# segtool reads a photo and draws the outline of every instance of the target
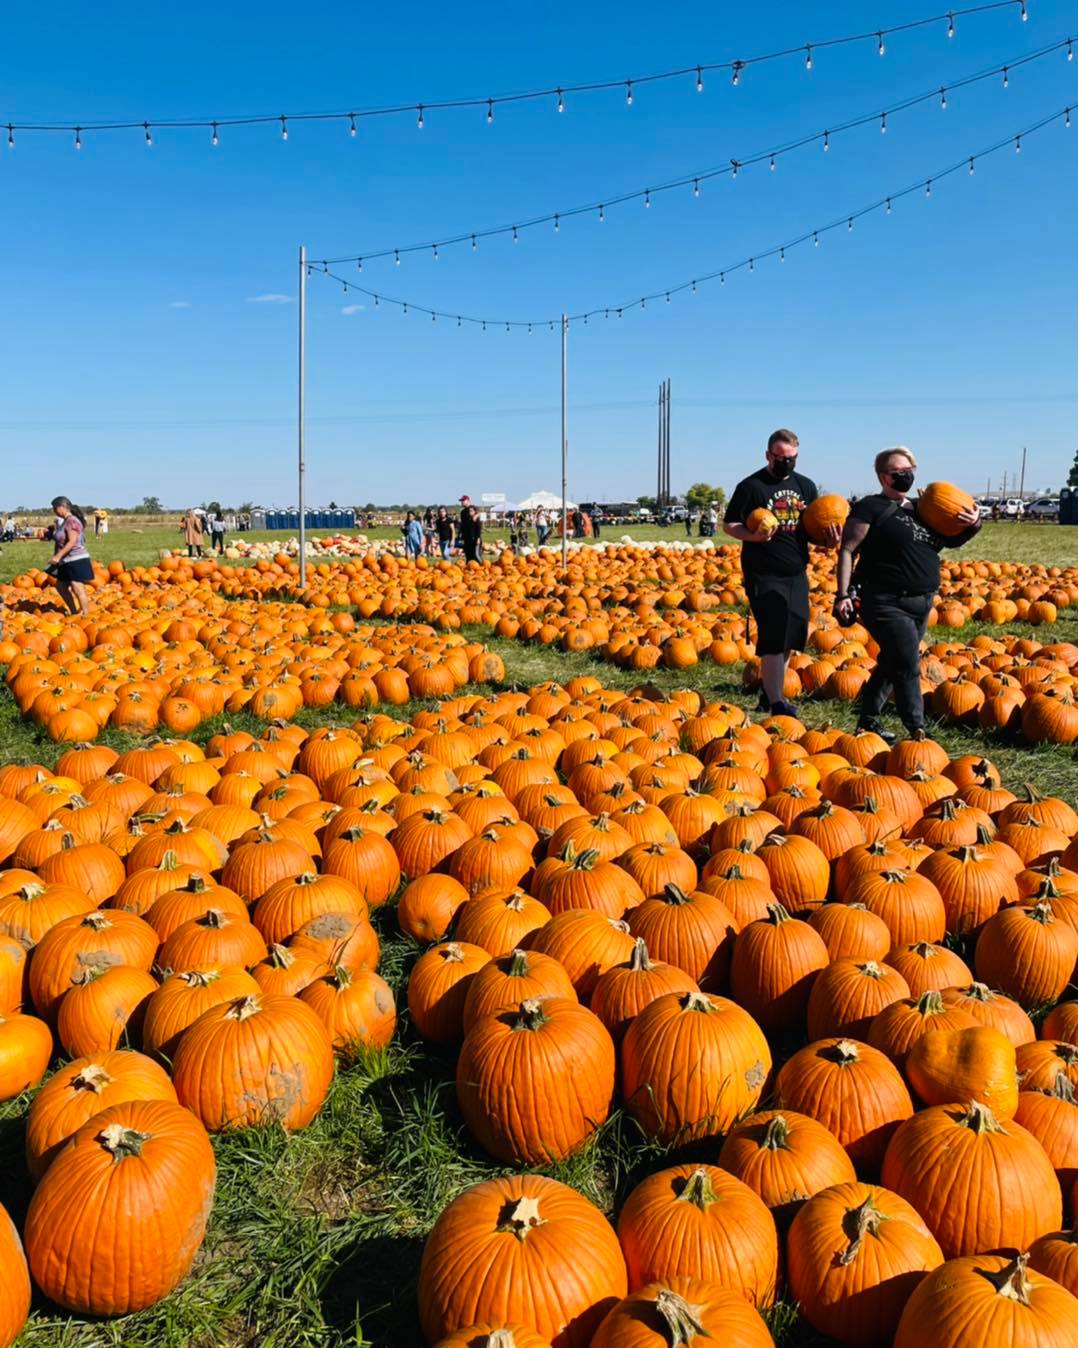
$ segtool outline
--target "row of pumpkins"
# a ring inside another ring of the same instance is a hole
[[[1015,1315],[1046,1343],[1052,1316],[1078,1334],[1074,1239],[1059,1232],[1078,1177],[1078,1004],[1064,1002],[1078,963],[1078,816],[1064,800],[1009,792],[984,758],[951,759],[937,743],[808,729],[792,717],[750,726],[743,711],[684,691],[663,700],[581,678],[517,693],[454,698],[406,723],[370,713],[351,730],[223,732],[207,742],[152,742],[122,754],[95,744],[66,750],[55,765],[0,768],[0,1096],[11,1097],[43,1079],[59,1045],[72,1058],[35,1093],[27,1117],[27,1167],[36,1186],[24,1232],[30,1273],[46,1297],[80,1314],[120,1314],[157,1302],[186,1274],[204,1234],[215,1182],[210,1131],[269,1122],[303,1128],[325,1101],[337,1056],[389,1042],[397,1019],[369,912],[396,897],[400,930],[433,946],[414,963],[406,990],[411,1025],[424,1039],[460,1044],[456,1085],[461,1114],[482,1148],[512,1166],[546,1166],[587,1143],[619,1094],[643,1131],[668,1146],[714,1139],[714,1165],[668,1169],[643,1181],[621,1210],[617,1235],[583,1197],[538,1176],[493,1181],[459,1195],[433,1228],[420,1277],[420,1315],[428,1340],[579,1344],[595,1341],[683,1342],[720,1331],[731,1343],[767,1342],[759,1315],[785,1286],[814,1326],[848,1344],[947,1340],[944,1307],[991,1286],[984,1313]],[[8,1234],[0,1324],[18,1329],[29,1297],[21,1252]],[[1037,1037],[1027,1012],[1057,1002]]]

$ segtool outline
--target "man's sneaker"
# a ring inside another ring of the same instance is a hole
[[[880,721],[873,719],[858,722],[856,729],[858,733],[864,732],[875,733],[889,745],[894,744],[897,738],[896,734],[883,725]]]
[[[792,704],[784,700],[770,704],[769,708],[770,714],[774,716],[785,716],[795,718],[799,717],[796,707]]]

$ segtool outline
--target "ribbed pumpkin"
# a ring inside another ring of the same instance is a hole
[[[344,1053],[384,1048],[392,1038],[396,1023],[396,1006],[391,988],[378,974],[370,970],[353,971],[345,966],[338,966],[330,972],[315,979],[299,993],[300,999],[312,1008],[326,1027],[335,1050]]]
[[[482,1147],[497,1159],[517,1165],[546,1164],[564,1159],[580,1147],[608,1115],[615,1084],[615,1051],[610,1035],[595,1015],[574,1000],[556,998],[524,1000],[516,1010],[480,1018],[465,1035],[457,1065],[457,1098],[462,1114]]]
[[[176,888],[160,895],[146,914],[144,919],[155,931],[160,942],[165,942],[181,926],[185,923],[205,918],[212,909],[221,912],[244,924],[249,921],[248,909],[242,898],[233,891],[208,880],[203,874],[195,872]]]
[[[420,1035],[435,1042],[448,1042],[460,1038],[464,1032],[464,1007],[470,983],[480,969],[490,961],[490,955],[480,947],[454,941],[434,947],[419,958],[413,967],[408,984],[408,1006],[412,1021]]]
[[[1039,1273],[1061,1285],[1073,1295],[1078,1295],[1078,1227],[1073,1227],[1069,1230],[1050,1233],[1038,1238],[1031,1246],[1029,1252],[1029,1267]]]
[[[54,1022],[61,998],[74,983],[81,982],[86,974],[119,965],[149,970],[157,953],[158,938],[152,927],[140,918],[128,913],[96,910],[89,913],[64,919],[48,931],[35,949],[29,975],[29,992],[35,1008],[47,1021]]]
[[[29,964],[27,949],[22,943],[9,936],[0,936],[0,1015],[21,1009],[29,994],[28,980]]]
[[[527,1174],[489,1180],[466,1189],[443,1210],[427,1239],[419,1272],[418,1301],[422,1331],[429,1344],[464,1326],[480,1322],[503,1324],[525,1321],[549,1339],[554,1348],[587,1348],[604,1315],[628,1292],[625,1261],[614,1232],[600,1211],[574,1190],[544,1176]]]
[[[1074,1344],[1078,1299],[1051,1279],[1028,1268],[1029,1255],[980,1255],[951,1259],[923,1279],[906,1304],[894,1341],[894,1348],[966,1348],[970,1345],[1006,1345],[1010,1348],[1070,1348]]]
[[[480,967],[474,978],[469,979],[463,1010],[463,1028],[466,1033],[481,1017],[516,1010],[524,1000],[556,997],[578,1000],[569,976],[556,960],[540,953],[517,948],[508,955],[496,957]]]
[[[124,1315],[153,1305],[171,1292],[186,1275],[201,1244],[212,1205],[216,1171],[212,1147],[202,1125],[188,1110],[166,1100],[132,1100],[112,1105],[86,1123],[47,1169],[29,1205],[25,1233],[27,1255],[35,1284],[56,1304],[82,1315]],[[162,1214],[167,1214],[168,1237],[161,1239]]]
[[[90,969],[80,972],[59,1003],[56,1018],[57,1038],[70,1057],[80,1057],[116,1048],[126,1041],[133,1044],[141,1043],[141,1029],[148,1001],[157,988],[157,981],[145,970],[119,964],[103,969]]]
[[[962,959],[954,952],[940,945],[924,941],[920,941],[906,945],[901,945],[889,952],[886,963],[901,973],[906,980],[914,997],[919,997],[926,991],[968,984],[972,979],[971,972]]]
[[[924,1034],[974,1028],[978,1023],[968,1011],[954,1004],[945,1001],[945,995],[932,988],[917,998],[902,999],[883,1010],[873,1019],[866,1041],[884,1054],[903,1072],[910,1052]]]
[[[326,849],[322,862],[322,874],[340,876],[351,882],[371,909],[381,906],[390,899],[400,886],[401,870],[394,850],[385,837],[374,831],[352,827],[333,841]]]
[[[672,993],[656,999],[631,1023],[622,1044],[622,1085],[627,1107],[647,1131],[666,1143],[722,1134],[759,1102],[771,1068],[771,1053],[761,1029],[745,1010],[725,998],[690,992],[680,997]]]
[[[432,809],[412,814],[394,830],[391,841],[403,875],[411,879],[430,873],[473,836],[473,831],[458,815],[446,810]]]
[[[462,885],[449,875],[431,873],[412,880],[402,892],[397,907],[397,921],[402,932],[423,943],[439,941],[445,938],[462,906],[468,902],[468,894]]]
[[[667,1348],[671,1344],[704,1348],[705,1342],[719,1341],[727,1348],[771,1348],[773,1341],[762,1317],[743,1297],[713,1281],[673,1277],[647,1284],[624,1299],[608,1313],[592,1341],[592,1348]]]
[[[290,996],[296,995],[317,978],[331,971],[333,966],[319,955],[310,950],[291,948],[276,944],[270,947],[266,959],[253,966],[249,972],[262,993]],[[323,922],[327,919],[317,919],[316,922]]]
[[[30,1175],[37,1182],[64,1145],[87,1121],[111,1106],[125,1101],[154,1099],[176,1102],[176,1093],[163,1068],[142,1053],[116,1050],[79,1058],[59,1069],[35,1096],[27,1116],[26,1133],[26,1158]]]
[[[1059,1228],[1063,1216],[1060,1186],[1047,1155],[1033,1136],[1013,1120],[996,1120],[989,1107],[973,1101],[968,1105],[944,1105],[927,1108],[901,1124],[889,1143],[882,1169],[882,1182],[913,1204],[937,1239],[947,1258],[979,1250],[1007,1248],[1025,1249],[1038,1236]]]
[[[792,918],[780,902],[768,906],[768,918],[747,925],[736,937],[730,969],[730,980],[733,997],[765,1030],[787,1028],[803,1019],[815,978],[830,960],[824,942],[808,923]]]
[[[162,969],[181,970],[217,965],[232,965],[247,968],[259,963],[267,954],[266,944],[259,932],[247,918],[210,906],[202,916],[183,923],[173,931],[163,943],[158,954],[158,963]]]
[[[720,1165],[748,1185],[770,1209],[781,1226],[785,1226],[805,1200],[824,1189],[856,1178],[853,1163],[836,1138],[815,1119],[791,1110],[770,1110],[754,1114],[734,1127],[726,1137],[719,1156]]]
[[[790,1290],[804,1316],[820,1333],[850,1348],[868,1348],[890,1341],[909,1297],[926,1273],[943,1264],[943,1252],[922,1219],[908,1202],[886,1189],[854,1181],[841,1183],[810,1197],[795,1216],[787,1239],[787,1273]]]
[[[774,1082],[778,1108],[789,1108],[812,1117],[829,1130],[845,1148],[861,1174],[876,1174],[890,1137],[902,1120],[908,1119],[914,1110],[908,1091],[897,1070],[883,1054],[869,1046],[851,1040],[831,1038],[809,1045],[795,1053],[783,1066]]]
[[[38,873],[44,884],[72,886],[87,895],[95,907],[116,895],[126,876],[124,866],[115,852],[103,844],[75,845],[69,834],[65,834],[63,848],[46,859],[38,868]]]
[[[342,876],[331,874],[319,875],[309,870],[295,877],[287,877],[276,882],[256,903],[251,919],[267,944],[287,942],[307,921],[327,913],[340,913],[365,918],[370,914],[367,903],[354,883]]]
[[[662,961],[652,961],[644,939],[637,937],[630,960],[607,971],[600,976],[592,993],[590,1004],[592,1010],[610,1031],[616,1045],[620,1043],[629,1024],[644,1009],[660,996],[671,993],[682,994],[700,990],[691,976],[678,966]]]
[[[311,870],[311,858],[305,847],[293,839],[280,838],[262,829],[251,841],[239,843],[233,847],[221,872],[221,884],[237,892],[247,903],[254,903],[278,880],[297,876]]]
[[[1046,1153],[1066,1195],[1078,1181],[1078,1095],[1066,1074],[1059,1073],[1050,1087],[1043,1090],[1021,1090],[1014,1119],[1035,1137]],[[1072,1201],[1070,1212],[1074,1212]]]
[[[557,960],[568,973],[579,998],[586,1000],[590,995],[601,973],[627,960],[631,955],[634,943],[627,924],[619,920],[610,919],[592,910],[572,910],[558,915],[538,929],[529,941],[529,948],[551,956]]]
[[[294,953],[303,952],[314,956],[332,967],[342,965],[351,969],[377,968],[380,955],[380,948],[377,934],[368,920],[344,914],[330,913],[315,918],[304,924],[289,943],[289,950]]]
[[[1049,905],[1038,903],[1031,908],[1013,907],[999,912],[984,925],[978,938],[974,959],[978,978],[1010,995],[1026,1009],[1058,1001],[1070,982],[1078,960],[1078,934],[1054,916]]]
[[[890,933],[892,948],[922,941],[941,942],[946,931],[946,912],[940,894],[932,882],[916,871],[898,869],[864,873],[852,880],[844,892],[844,901],[862,904],[885,922]]]
[[[213,1007],[259,991],[259,983],[240,966],[219,965],[200,969],[181,970],[168,975],[146,1003],[141,1035],[143,1051],[171,1060],[183,1032],[205,1012]]]
[[[907,1079],[919,1098],[927,1105],[945,1104],[957,1100],[976,1100],[990,1107],[997,1118],[1013,1118],[1018,1104],[1018,1073],[1014,1046],[999,1030],[985,1026],[925,1034],[911,1047],[905,1066]]]
[[[916,503],[916,514],[928,527],[944,537],[955,537],[964,531],[967,526],[958,519],[959,513],[976,513],[977,505],[973,498],[950,482],[931,482],[920,490]]]
[[[1060,1039],[1072,1043],[1078,1042],[1078,1001],[1061,1002],[1049,1012],[1042,1025],[1042,1033],[1047,1037]]]
[[[807,1029],[810,1040],[835,1036],[866,1040],[873,1017],[887,1006],[908,996],[909,988],[902,976],[888,966],[872,961],[847,960],[833,961],[820,971],[812,985],[807,1011]]]
[[[734,941],[735,926],[730,912],[720,899],[699,890],[686,892],[675,885],[667,885],[661,893],[647,899],[628,914],[629,929],[635,939],[643,939],[654,958],[681,969],[699,986],[705,989],[717,989],[725,985]]]
[[[602,861],[597,851],[577,852],[571,840],[558,855],[549,856],[536,868],[530,887],[533,894],[553,915],[573,909],[589,908],[612,918],[621,918],[644,900],[644,892],[628,872],[612,861]]]
[[[715,1166],[682,1165],[659,1171],[639,1183],[627,1197],[618,1219],[618,1235],[625,1255],[630,1289],[673,1277],[708,1278],[745,1296],[753,1305],[768,1307],[775,1298],[778,1267],[778,1239],[774,1220],[766,1205],[747,1184]]]
[[[1054,1088],[1058,1076],[1062,1073],[1073,1086],[1078,1086],[1078,1046],[1064,1041],[1049,1039],[1027,1043],[1017,1050],[1016,1059],[1023,1090],[1050,1090]]]
[[[460,941],[480,946],[493,956],[503,955],[525,943],[550,920],[550,910],[522,890],[494,891],[467,901],[467,891],[455,881],[464,897],[457,911],[455,934]],[[407,889],[398,908],[402,906],[407,895]]]
[[[697,891],[710,894],[722,901],[733,920],[735,931],[739,931],[750,922],[766,917],[768,904],[776,901],[766,869],[758,862],[763,874],[762,880],[757,874],[749,874],[744,861],[712,867],[712,863],[728,853],[716,855],[704,868]]]
[[[824,800],[818,805],[800,814],[789,830],[792,835],[806,838],[815,844],[828,861],[833,861],[853,847],[866,842],[865,836],[856,816],[849,810],[828,800]]]
[[[174,852],[168,851],[157,866],[138,871],[126,878],[114,898],[109,901],[109,907],[143,916],[149,912],[157,898],[185,884],[189,878],[197,874],[210,886],[214,882],[206,877],[206,868],[180,863]]]
[[[674,842],[649,841],[631,845],[618,858],[618,864],[629,873],[646,896],[660,894],[668,883],[689,891],[695,887],[697,872],[694,860]]]
[[[329,1034],[314,1011],[296,998],[261,995],[245,996],[206,1011],[182,1036],[173,1059],[173,1082],[179,1099],[211,1131],[275,1123],[291,1131],[305,1126],[319,1112],[333,1076],[333,1055]]]
[[[891,948],[892,938],[886,923],[860,903],[832,902],[823,905],[812,913],[808,922],[823,939],[831,961],[846,959],[881,962]]]
[[[448,873],[458,880],[473,897],[486,891],[512,889],[529,877],[533,867],[533,861],[530,851],[504,829],[492,826],[459,847],[448,860]]]
[[[807,838],[781,834],[772,834],[756,853],[768,868],[773,891],[780,902],[792,913],[815,909],[826,900],[830,883],[830,866],[827,858],[814,843]]]
[[[975,982],[966,986],[945,989],[941,995],[945,1005],[964,1011],[981,1024],[991,1026],[1005,1035],[1017,1048],[1036,1039],[1036,1032],[1029,1017],[1014,1000],[1001,993],[992,991],[986,984]],[[1043,1027],[1046,1034],[1053,1034],[1046,1019]]]
[[[1020,901],[1016,880],[992,857],[975,846],[964,846],[953,849],[941,849],[928,858],[918,870],[918,874],[934,884],[942,899],[946,916],[946,929],[953,934],[962,935],[978,932],[985,922],[1002,908]],[[938,936],[911,939],[939,939]]]
[[[4,1278],[0,1285],[0,1348],[10,1348],[21,1332],[27,1320],[31,1299],[31,1289],[27,1263],[18,1233],[6,1210],[0,1205],[0,1266],[4,1271]]]
[[[12,1099],[39,1082],[47,1070],[53,1051],[52,1033],[48,1025],[37,1017],[16,1012],[0,1016],[0,1101]]]

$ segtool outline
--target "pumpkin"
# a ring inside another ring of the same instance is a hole
[[[675,1277],[708,1278],[742,1295],[755,1306],[769,1307],[775,1298],[778,1263],[778,1239],[774,1219],[763,1201],[742,1181],[715,1166],[680,1165],[657,1172],[642,1181],[628,1194],[618,1219],[618,1235],[625,1255],[630,1289]]]
[[[884,1188],[847,1180],[811,1196],[794,1217],[787,1240],[787,1274],[790,1291],[806,1319],[822,1334],[850,1348],[869,1348],[891,1340],[908,1299],[926,1273],[943,1264],[943,1252],[922,1219],[908,1202]]]
[[[378,937],[369,921],[345,914],[329,913],[313,919],[303,925],[289,943],[290,953],[313,955],[316,959],[333,967],[342,965],[354,970],[377,967],[380,953]]]
[[[1010,995],[1026,1009],[1058,1001],[1071,980],[1078,958],[1078,933],[1054,916],[1049,904],[1039,903],[1030,908],[1014,907],[1000,911],[984,925],[978,938],[974,958],[978,978]]]
[[[534,895],[553,915],[573,909],[590,908],[612,918],[620,918],[644,900],[644,892],[630,874],[612,861],[601,861],[599,851],[589,850],[578,853],[570,840],[559,855],[549,855],[536,869],[530,885]]]
[[[557,961],[541,953],[517,948],[509,955],[495,958],[482,965],[474,977],[469,980],[463,1008],[463,1028],[466,1033],[481,1017],[517,1010],[522,1000],[556,997],[577,1000],[575,991],[567,973]]]
[[[466,902],[456,912],[455,935],[460,941],[480,946],[493,956],[503,955],[528,942],[531,936],[550,920],[550,912],[540,902],[521,890],[493,891]]]
[[[370,970],[354,971],[342,965],[315,979],[299,993],[299,998],[314,1010],[326,1027],[335,1050],[342,1053],[384,1048],[391,1040],[396,1024],[396,1009],[392,990],[378,974]]]
[[[1049,1091],[1054,1088],[1057,1078],[1061,1073],[1067,1078],[1072,1087],[1078,1085],[1078,1046],[1062,1041],[1047,1038],[1029,1042],[1018,1049],[1016,1057],[1018,1074],[1021,1080],[1023,1091]]]
[[[213,882],[200,873],[194,871],[178,887],[159,896],[145,915],[146,922],[152,927],[161,943],[166,942],[178,928],[189,922],[201,920],[211,921],[208,916],[212,909],[227,915],[245,927],[249,922],[248,909],[242,898],[230,890]]]
[[[804,1201],[821,1190],[856,1178],[853,1163],[836,1138],[816,1120],[794,1111],[769,1110],[754,1114],[735,1126],[726,1137],[719,1156],[720,1165],[748,1185],[770,1209],[781,1226],[785,1226]]]
[[[997,1120],[987,1106],[975,1101],[967,1105],[941,1105],[929,1107],[901,1124],[889,1143],[882,1168],[882,1182],[908,1200],[922,1216],[948,1258],[978,1250],[1006,1248],[1025,1249],[1038,1236],[1061,1226],[1062,1202],[1060,1186],[1047,1155],[1033,1136],[1013,1120]]]
[[[704,1346],[704,1341],[718,1340],[727,1348],[771,1348],[773,1341],[762,1317],[742,1297],[714,1282],[672,1277],[647,1284],[617,1304],[606,1316],[592,1341],[592,1348],[667,1348],[671,1344]]]
[[[850,504],[843,496],[833,493],[826,493],[817,497],[804,511],[801,516],[801,523],[812,542],[819,544],[831,544],[830,533],[836,528],[841,530],[849,516]]]
[[[931,943],[941,941],[947,929],[945,906],[935,885],[918,871],[890,869],[881,871],[868,871],[852,879],[844,891],[844,902],[861,903],[886,924],[890,933],[892,948],[923,941]]]
[[[846,959],[881,962],[893,944],[890,932],[885,922],[861,903],[829,902],[815,910],[809,918],[809,924],[823,939],[831,961]]]
[[[762,533],[768,536],[772,535],[778,530],[780,523],[776,515],[765,507],[758,507],[750,512],[745,521],[746,528],[755,533]]]
[[[909,988],[902,976],[894,970],[876,961],[834,960],[819,972],[812,986],[807,1009],[807,1027],[810,1040],[834,1036],[861,1039],[867,1038],[872,1020],[885,1007],[908,996]]]
[[[428,1344],[475,1322],[503,1324],[525,1321],[558,1348],[587,1348],[602,1319],[628,1291],[624,1257],[613,1230],[600,1211],[570,1187],[540,1175],[526,1174],[483,1181],[463,1191],[440,1214],[425,1243],[419,1274],[418,1299],[421,1325]]]
[[[730,983],[733,997],[766,1031],[789,1027],[803,1018],[817,973],[828,965],[829,959],[823,940],[808,923],[792,918],[780,902],[768,906],[768,918],[748,924],[736,937],[730,969]]]
[[[6,1210],[0,1205],[0,1266],[4,1271],[4,1278],[0,1285],[0,1348],[10,1348],[21,1332],[28,1316],[31,1299],[31,1288],[26,1259],[18,1233]]]
[[[956,935],[965,935],[978,932],[987,920],[1002,908],[1020,901],[1016,880],[994,857],[975,846],[962,846],[954,849],[942,849],[934,853],[919,868],[918,875],[934,884],[943,902],[947,930]]]
[[[977,505],[973,498],[953,484],[941,481],[930,483],[920,490],[916,502],[916,514],[930,529],[946,538],[956,537],[968,527],[957,518],[960,513],[977,513]]]
[[[919,997],[926,991],[962,985],[973,981],[970,970],[958,955],[943,946],[923,941],[894,948],[887,956],[887,964],[901,973],[906,980],[914,997]]]
[[[1043,1148],[1065,1192],[1078,1182],[1078,1106],[1075,1089],[1065,1074],[1060,1072],[1050,1087],[1044,1090],[1021,1090],[1014,1119],[1036,1138]]]
[[[993,1027],[1005,1035],[1017,1048],[1036,1039],[1036,1032],[1029,1017],[1015,1001],[1001,993],[995,992],[982,983],[975,982],[965,987],[946,988],[941,995],[943,1002],[948,1006],[962,1010],[971,1016],[979,1023]],[[1051,1034],[1046,1020],[1044,1027],[1046,1034]]]
[[[986,1026],[925,1034],[912,1046],[906,1061],[906,1074],[912,1088],[920,1099],[928,1105],[944,1104],[958,1100],[976,1100],[990,1107],[997,1118],[1013,1118],[1018,1105],[1018,1075],[1014,1045],[999,1030]]]
[[[698,993],[664,995],[650,1004],[631,1022],[622,1044],[622,1087],[627,1107],[647,1132],[665,1142],[720,1135],[758,1103],[771,1068],[771,1053],[763,1033],[749,1014],[730,1000]]]
[[[530,939],[528,948],[553,957],[565,968],[580,999],[585,1001],[592,992],[600,974],[630,958],[635,943],[626,922],[607,918],[593,910],[584,909],[561,913],[539,928]],[[649,949],[654,947],[649,939]]]
[[[469,986],[475,976],[490,960],[489,954],[480,947],[454,941],[434,947],[419,958],[413,968],[408,983],[408,1006],[412,1021],[420,1035],[436,1042],[448,1042],[460,1038],[464,1032],[464,1008]]]
[[[631,845],[618,856],[618,863],[635,881],[645,896],[661,894],[669,883],[690,892],[695,888],[697,873],[696,865],[692,858],[673,841],[647,841]]]
[[[241,997],[209,1009],[182,1035],[173,1060],[173,1081],[179,1100],[212,1132],[238,1127],[277,1124],[291,1131],[304,1127],[318,1113],[333,1077],[333,1054],[329,1034],[314,1010],[296,998],[260,994]]]
[[[918,998],[903,999],[884,1009],[874,1018],[867,1037],[868,1043],[885,1054],[900,1070],[904,1072],[909,1053],[922,1036],[936,1032],[974,1028],[978,1023],[969,1011],[946,1001],[945,995],[931,988]]]
[[[58,1070],[35,1096],[27,1116],[26,1135],[26,1160],[31,1177],[37,1182],[67,1141],[91,1118],[113,1105],[129,1100],[157,1099],[176,1102],[176,1093],[163,1068],[141,1053],[117,1050],[104,1052],[77,1059]]]
[[[170,1061],[184,1031],[210,1008],[259,991],[259,985],[253,976],[238,966],[221,965],[198,970],[182,970],[168,975],[146,1002],[141,1038],[142,1047],[147,1054],[157,1054]]]
[[[60,1001],[56,1021],[57,1038],[70,1057],[78,1057],[116,1048],[123,1042],[141,1043],[141,1029],[148,1002],[159,984],[146,970],[117,965],[102,970],[90,969],[79,975]]]
[[[728,908],[719,898],[699,890],[687,892],[673,884],[667,884],[661,893],[650,897],[628,914],[629,929],[634,938],[644,940],[649,951],[655,958],[682,970],[701,988],[712,989],[724,986],[734,941],[734,920]]]
[[[420,942],[431,943],[445,939],[456,917],[469,897],[464,887],[450,876],[432,873],[418,877],[410,882],[402,892],[397,907],[397,921],[402,932]]]
[[[164,969],[179,970],[224,964],[249,968],[266,958],[268,951],[261,934],[246,917],[211,906],[201,916],[182,923],[162,943],[158,956],[158,964]]]
[[[1049,1233],[1039,1238],[1029,1247],[1029,1267],[1065,1288],[1074,1295],[1078,1295],[1078,1227],[1065,1231]]]
[[[33,1280],[45,1295],[59,1306],[83,1315],[125,1315],[158,1303],[184,1279],[202,1242],[213,1200],[216,1170],[213,1151],[203,1126],[187,1109],[165,1100],[130,1100],[107,1107],[82,1126],[49,1166],[30,1201],[25,1230],[26,1249]],[[166,1220],[167,1239],[160,1238]]]
[[[44,1019],[54,1023],[61,999],[70,987],[92,973],[123,965],[148,971],[157,952],[158,938],[152,927],[142,919],[129,913],[95,910],[86,914],[63,919],[48,931],[35,949],[29,976],[29,990],[35,1009]]]
[[[250,974],[260,991],[273,995],[296,995],[317,978],[332,971],[332,966],[313,951],[299,948],[289,948],[279,945],[272,945],[265,960],[252,967]],[[317,919],[321,923],[327,919]]]
[[[29,965],[27,949],[22,943],[10,937],[0,935],[0,1015],[21,1009],[29,993],[28,983]]]
[[[36,1017],[16,1012],[0,1016],[0,1101],[11,1100],[39,1082],[45,1074],[52,1056],[53,1046],[52,1034],[47,1024]]]
[[[286,877],[272,885],[256,903],[251,919],[262,935],[267,944],[287,942],[307,921],[327,913],[344,913],[366,918],[369,912],[366,902],[357,887],[349,880],[341,876],[329,874],[319,875],[309,870],[295,877]]]
[[[1046,1037],[1059,1039],[1071,1043],[1078,1042],[1078,1001],[1069,1001],[1060,1003],[1049,1012],[1042,1024],[1042,1032]]]
[[[893,1348],[965,1348],[972,1344],[1006,1344],[1010,1348],[1064,1348],[1074,1342],[1074,1330],[1078,1309],[1078,1300],[1050,1278],[1030,1269],[1027,1253],[1014,1258],[1007,1255],[980,1255],[951,1259],[923,1279],[910,1298],[900,1320]]]
[[[767,867],[774,893],[780,902],[792,913],[810,910],[820,906],[827,898],[831,876],[829,860],[816,844],[807,838],[778,833],[771,835],[756,853]]]
[[[590,1007],[608,1029],[616,1045],[620,1043],[629,1024],[648,1005],[660,996],[670,993],[681,994],[699,990],[693,979],[682,969],[673,964],[651,960],[644,939],[637,937],[630,960],[603,973],[597,981],[590,1000]]]
[[[322,862],[322,874],[340,876],[351,882],[371,909],[379,907],[395,894],[401,882],[401,870],[395,851],[385,837],[375,831],[352,827],[334,840],[326,849]],[[227,883],[223,872],[222,881]],[[300,872],[287,872],[294,875]]]
[[[402,875],[412,879],[429,874],[474,835],[472,830],[456,813],[436,808],[412,814],[395,828],[390,841],[396,854]]]
[[[775,1094],[778,1107],[803,1113],[817,1120],[838,1139],[862,1174],[876,1174],[893,1131],[914,1112],[909,1093],[897,1070],[883,1054],[871,1047],[851,1040],[831,1038],[809,1045],[795,1053],[782,1067],[775,1081]]]

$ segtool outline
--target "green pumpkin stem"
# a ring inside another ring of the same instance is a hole
[[[761,1144],[763,1148],[775,1151],[788,1149],[789,1124],[785,1117],[777,1113],[767,1124]]]
[[[982,1102],[974,1100],[970,1103],[967,1111],[960,1121],[961,1125],[968,1128],[976,1134],[981,1135],[988,1133],[1001,1133],[1005,1131],[998,1122],[990,1108]]]
[[[516,978],[523,978],[529,973],[530,967],[528,959],[528,952],[520,948],[516,948],[512,951],[506,973],[507,977]]]
[[[128,1158],[140,1156],[144,1145],[153,1135],[126,1128],[117,1122],[103,1128],[97,1139],[112,1156],[114,1163],[119,1163]]]
[[[645,940],[639,936],[635,941],[633,951],[629,963],[629,967],[633,972],[647,971],[651,970],[653,966],[649,956]]]
[[[702,1211],[706,1211],[709,1206],[717,1200],[707,1170],[700,1166],[691,1173],[677,1197],[678,1201],[689,1203]]]
[[[839,1264],[845,1267],[855,1260],[867,1235],[877,1236],[881,1224],[885,1217],[868,1197],[858,1207],[850,1209],[844,1214],[842,1225],[849,1242],[846,1248],[839,1256]]]
[[[536,1031],[548,1022],[549,1018],[546,1013],[542,999],[536,998],[530,998],[521,1002],[512,1025],[513,1030]]]
[[[664,1287],[657,1294],[655,1300],[655,1308],[666,1324],[668,1341],[671,1348],[687,1348],[698,1338],[711,1338],[710,1334],[699,1318],[697,1309],[676,1293]]]

